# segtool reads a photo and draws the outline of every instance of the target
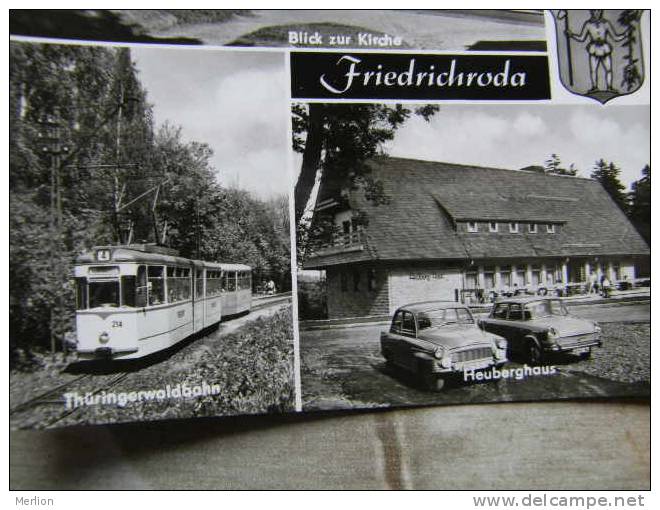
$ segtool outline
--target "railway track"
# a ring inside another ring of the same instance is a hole
[[[251,309],[253,311],[255,311],[286,302],[290,302],[292,298],[291,292],[287,292],[279,295],[256,298],[253,301]]]
[[[91,374],[84,374],[72,380],[57,386],[26,401],[21,403],[10,409],[9,414],[11,416],[17,413],[37,406],[41,404],[53,403],[54,401],[49,399],[52,397],[71,386],[80,381],[91,377]],[[61,398],[56,402],[61,403]]]
[[[86,388],[80,384],[93,378],[93,374],[84,374],[25,401],[10,409],[10,417],[16,420],[23,414],[32,415],[39,412],[45,415],[44,420],[39,420],[40,426],[48,428],[79,411],[82,407],[65,408],[66,403],[63,396],[71,390],[76,390],[82,395],[89,395],[94,396],[100,393],[114,388],[129,376],[130,372],[111,375],[108,380],[93,388]],[[56,412],[58,408],[62,408],[60,412]]]
[[[94,396],[102,392],[106,392],[119,384],[127,378],[131,373],[122,373],[115,376],[106,384],[101,387],[89,392],[85,392]],[[50,428],[59,422],[79,411],[83,407],[72,407],[71,409],[67,409],[56,417],[48,421],[45,428]],[[59,400],[60,405],[63,403]]]
[[[64,395],[68,393],[78,393],[81,397],[86,395],[94,397],[104,392],[108,392],[120,384],[134,372],[129,371],[102,375],[95,373],[85,373],[53,387],[16,405],[9,410],[10,420],[21,428],[27,424],[36,424],[40,427],[49,428],[59,424],[77,413],[81,413],[85,406],[67,408]],[[252,305],[252,311],[261,311],[278,306],[291,301],[291,292],[272,296],[266,296],[254,299]],[[224,324],[230,327],[222,333],[227,334],[256,318],[248,314],[242,318],[231,320]],[[257,317],[263,314],[257,313]]]

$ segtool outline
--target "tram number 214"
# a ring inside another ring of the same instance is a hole
[[[121,328],[123,324],[122,325],[122,321],[121,321],[116,320],[112,321],[112,327],[115,328]]]

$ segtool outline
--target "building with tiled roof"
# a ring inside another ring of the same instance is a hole
[[[334,222],[336,233],[332,242],[317,248],[307,256],[303,268],[326,270],[328,317],[352,317],[390,314],[401,304],[432,299],[468,302],[481,301],[492,293],[569,291],[581,282],[600,281],[605,275],[613,282],[636,278],[636,266],[647,266],[650,255],[649,247],[600,184],[596,180],[529,171],[498,169],[379,156],[369,163],[374,181],[381,183],[385,201],[367,201],[364,189],[341,189],[333,182],[324,182],[319,191],[315,211],[316,221],[323,217]]]

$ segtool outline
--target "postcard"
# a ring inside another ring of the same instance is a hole
[[[376,11],[178,10],[10,11],[10,424],[15,429],[201,417],[448,404],[575,399],[650,399],[650,12],[627,10]]]

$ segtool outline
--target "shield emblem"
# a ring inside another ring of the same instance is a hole
[[[641,87],[644,77],[641,24],[642,10],[625,9],[627,10],[551,10],[555,23],[560,80],[566,89],[575,94],[592,98],[604,104],[615,97],[634,93]]]

